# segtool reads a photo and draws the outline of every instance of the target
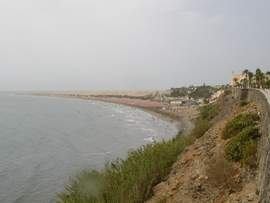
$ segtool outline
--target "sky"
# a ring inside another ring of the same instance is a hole
[[[270,14],[270,0],[130,0],[0,0],[0,90],[98,90],[121,89],[165,89],[173,87],[195,84],[219,84],[228,83],[233,72],[239,72],[244,69],[254,70],[259,67],[265,70],[270,70],[270,28],[269,24]]]

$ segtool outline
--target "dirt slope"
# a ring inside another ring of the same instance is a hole
[[[228,162],[224,157],[224,148],[226,141],[221,138],[221,133],[226,124],[227,121],[240,112],[245,111],[257,111],[255,104],[250,104],[245,107],[239,107],[231,97],[228,96],[220,101],[220,105],[222,106],[222,110],[214,121],[213,126],[199,139],[192,145],[186,149],[184,153],[180,156],[178,161],[174,165],[172,170],[167,180],[161,183],[154,188],[154,196],[147,202],[150,203],[162,202],[175,203],[219,203],[226,202],[230,203],[239,202],[243,203],[248,202],[258,202],[258,197],[256,193],[256,171],[243,168],[239,164]]]

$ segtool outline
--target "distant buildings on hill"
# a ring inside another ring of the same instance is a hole
[[[233,75],[229,84],[229,85],[235,87],[239,85],[237,84],[240,84],[242,80],[246,79],[248,77],[246,75],[241,73],[242,74],[233,74]]]
[[[209,86],[203,85],[201,86],[192,86],[188,87],[172,88],[168,91],[164,92],[164,94],[160,95],[161,100],[160,101],[165,105],[164,109],[174,112],[176,112],[182,108],[182,107],[198,105],[203,105],[209,103],[215,102],[223,93],[223,89],[225,89],[221,86]]]

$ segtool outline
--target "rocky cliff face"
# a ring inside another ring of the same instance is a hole
[[[241,203],[245,202],[258,203],[261,196],[262,202],[267,202],[267,186],[269,178],[266,171],[269,171],[265,164],[268,158],[268,151],[269,144],[266,142],[268,129],[267,120],[269,113],[264,111],[268,106],[264,98],[260,93],[254,92],[244,92],[237,90],[232,94],[225,96],[219,101],[219,105],[222,107],[218,115],[213,121],[212,126],[203,136],[198,139],[181,154],[178,160],[174,165],[170,174],[165,181],[157,185],[154,189],[154,196],[147,202],[152,203],[169,202],[176,203],[207,203],[211,202],[216,203]],[[222,133],[225,126],[230,120],[240,113],[247,112],[257,112],[261,112],[263,120],[262,125],[263,135],[259,145],[259,168],[251,170],[240,165],[240,163],[231,162],[226,159],[224,153],[225,146],[229,141],[222,139]],[[253,101],[242,107],[238,102],[242,100]]]

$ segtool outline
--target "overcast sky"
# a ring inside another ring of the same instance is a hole
[[[203,83],[216,84],[227,83],[233,71],[238,71],[245,68],[254,69],[261,66],[265,70],[270,68],[270,0],[264,0],[101,0],[0,0],[0,90],[32,90],[119,89],[153,89]]]

